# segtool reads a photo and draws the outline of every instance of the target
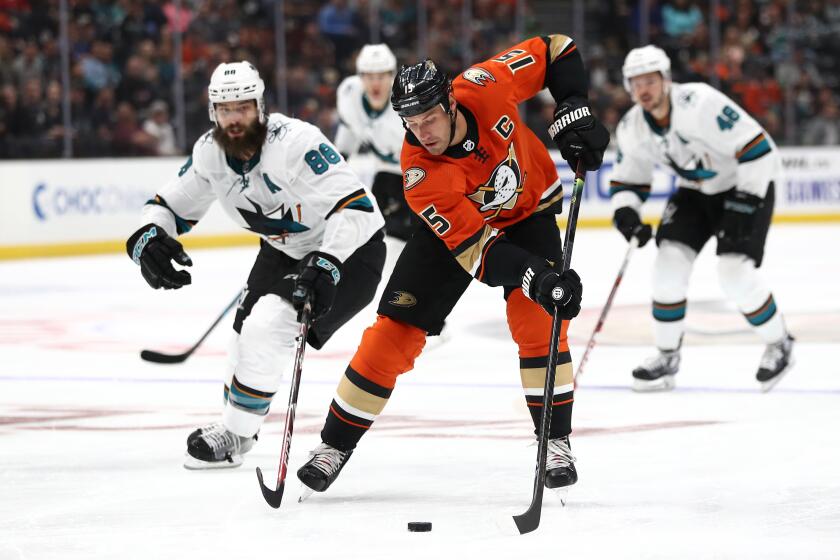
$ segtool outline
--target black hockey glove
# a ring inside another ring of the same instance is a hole
[[[604,152],[609,142],[610,136],[606,128],[593,116],[587,100],[580,97],[571,97],[558,105],[554,115],[554,122],[550,126],[548,130],[563,157],[575,171],[579,160],[581,160],[585,170],[597,170],[601,165],[603,158]]]
[[[334,257],[328,254],[320,252],[312,252],[301,261],[301,268],[295,284],[295,288],[292,295],[292,302],[294,307],[298,312],[298,320],[301,321],[301,313],[306,299],[310,298],[312,309],[312,317],[313,321],[328,313],[332,306],[337,292],[337,286],[341,278],[340,262]]]
[[[628,207],[620,207],[614,213],[613,222],[618,231],[623,235],[625,239],[629,242],[632,237],[636,237],[638,241],[638,247],[642,247],[652,238],[652,227],[648,224],[643,224],[640,219],[638,212],[632,208]]]
[[[545,261],[540,263],[534,259],[526,265],[522,280],[522,289],[526,296],[540,305],[552,316],[555,305],[558,307],[558,316],[564,320],[569,320],[577,316],[581,309],[582,291],[582,284],[579,276],[575,271],[570,269],[560,274]]]
[[[189,256],[184,252],[182,244],[168,235],[161,226],[151,223],[142,227],[129,238],[126,244],[127,252],[134,262],[140,266],[142,276],[152,288],[177,289],[191,283],[191,274],[185,270],[177,270],[171,265],[172,260],[183,266],[192,266],[192,262]]]
[[[763,208],[764,199],[755,195],[741,191],[732,190],[724,199],[722,216],[718,233],[718,254],[729,253],[748,253],[756,216],[759,210]]]

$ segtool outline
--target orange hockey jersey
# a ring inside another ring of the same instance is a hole
[[[526,40],[463,72],[453,80],[453,93],[467,124],[467,136],[458,144],[452,145],[440,156],[429,154],[411,132],[407,132],[401,155],[406,200],[414,212],[419,215],[444,242],[464,269],[483,281],[482,263],[504,228],[556,203],[562,198],[562,189],[554,163],[544,145],[519,117],[518,104],[532,97],[546,86],[546,72],[552,62],[567,56],[576,50],[575,43],[564,34]]]

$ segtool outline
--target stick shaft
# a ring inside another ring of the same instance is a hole
[[[562,322],[558,315],[559,311],[555,305],[553,314],[549,348],[549,356],[544,387],[542,418],[539,431],[539,438],[537,458],[537,467],[535,473],[532,501],[527,511],[522,515],[514,516],[514,520],[521,534],[535,530],[539,527],[546,474],[548,442],[550,434],[556,368],[558,359],[557,355],[559,331]],[[578,163],[565,233],[563,250],[562,271],[568,270],[570,266],[576,228],[582,194],[585,183],[585,172],[580,163]]]

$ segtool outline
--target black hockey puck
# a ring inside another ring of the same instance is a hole
[[[409,522],[407,526],[408,527],[408,531],[413,532],[430,532],[432,529],[432,522]]]

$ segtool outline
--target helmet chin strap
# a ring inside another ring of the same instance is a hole
[[[451,145],[456,131],[457,109],[457,103],[456,105],[456,109],[453,111],[448,108],[450,107],[443,107],[443,103],[440,104],[444,109],[445,112],[449,115],[450,119],[450,133],[448,141],[447,146]]]

